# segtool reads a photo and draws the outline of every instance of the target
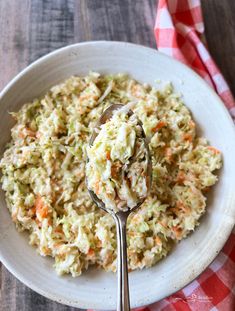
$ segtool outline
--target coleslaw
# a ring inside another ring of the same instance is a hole
[[[96,265],[108,271],[116,271],[116,240],[115,225],[112,217],[95,206],[89,196],[85,183],[85,173],[86,151],[90,134],[98,118],[107,107],[115,103],[125,105],[131,102],[135,103],[133,110],[143,124],[144,130],[149,141],[152,160],[152,190],[139,210],[129,216],[127,227],[128,259],[129,269],[133,270],[151,266],[167,255],[172,247],[195,229],[206,209],[206,192],[217,182],[216,170],[222,166],[221,152],[209,145],[206,139],[196,135],[195,124],[189,111],[178,94],[176,94],[170,84],[160,90],[148,85],[142,84],[125,75],[109,75],[103,76],[97,73],[92,73],[84,77],[73,76],[50,89],[45,95],[26,104],[17,112],[11,113],[16,122],[11,131],[11,140],[7,146],[0,163],[2,174],[2,187],[6,194],[6,200],[12,219],[18,230],[26,230],[29,234],[29,243],[37,248],[40,255],[53,257],[55,261],[54,267],[59,275],[69,273],[76,277],[91,265]]]
[[[116,212],[120,210],[125,211],[134,207],[144,198],[147,196],[148,189],[147,186],[147,153],[141,126],[137,118],[133,113],[130,116],[131,111],[122,107],[113,112],[112,117],[97,129],[98,133],[91,146],[87,147],[88,162],[86,166],[87,185],[97,196],[104,204],[107,209]]]

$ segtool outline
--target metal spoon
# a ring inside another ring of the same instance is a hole
[[[133,212],[143,203],[146,198],[141,198],[140,202],[137,202],[136,206],[126,211],[121,211],[115,212],[111,210],[106,208],[105,205],[97,196],[92,190],[88,189],[90,195],[93,201],[103,210],[111,214],[115,221],[116,225],[116,229],[118,250],[118,257],[117,276],[118,280],[117,303],[117,311],[126,311],[130,310],[129,290],[128,275],[127,250],[126,233],[126,225],[129,214]],[[105,110],[101,116],[94,129],[89,142],[91,147],[99,131],[98,130],[102,124],[106,123],[112,116],[114,111],[123,107],[123,105],[118,104],[114,104]],[[152,167],[151,162],[151,158],[148,146],[143,128],[141,122],[139,121],[140,126],[142,131],[142,136],[146,150],[147,163],[147,167],[146,182],[148,190],[150,190],[151,184]],[[130,115],[134,113],[130,110],[129,110],[128,114]]]

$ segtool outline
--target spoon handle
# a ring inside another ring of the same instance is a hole
[[[117,304],[117,311],[130,311],[129,292],[128,274],[127,253],[126,230],[127,215],[123,214],[116,214],[115,220],[116,222],[117,237],[118,249],[118,258],[117,273],[118,281]]]

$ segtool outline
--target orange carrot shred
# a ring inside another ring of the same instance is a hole
[[[37,217],[42,219],[47,217],[48,215],[48,207],[45,205],[44,204],[41,196],[39,194],[36,198],[35,203],[36,213]]]
[[[191,134],[187,133],[186,132],[183,136],[183,139],[186,141],[192,142],[193,138]]]
[[[151,130],[154,132],[156,132],[162,128],[167,125],[167,123],[163,121],[159,121],[156,126]]]
[[[107,160],[111,160],[110,151],[107,151],[106,154],[106,158]]]
[[[179,239],[181,235],[182,231],[182,229],[177,226],[176,226],[172,227],[172,228],[177,239]]]
[[[155,242],[157,245],[161,245],[162,243],[161,239],[157,236],[155,238]]]
[[[220,151],[214,147],[212,146],[208,146],[207,149],[211,151],[215,154],[220,154]]]
[[[165,154],[166,158],[170,161],[172,160],[172,151],[170,147],[167,147],[165,150]]]
[[[88,251],[88,255],[93,256],[95,252],[94,253],[94,249],[90,248]]]

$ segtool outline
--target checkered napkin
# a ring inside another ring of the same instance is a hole
[[[159,51],[171,56],[184,63],[193,69],[213,87],[231,113],[232,117],[235,117],[235,101],[223,76],[203,43],[204,25],[201,10],[200,0],[159,0],[155,28],[155,35]]]
[[[233,118],[235,118],[235,102],[227,84],[218,68],[203,43],[203,39],[204,27],[201,10],[200,0],[159,0],[155,29],[155,35],[158,47],[158,50],[177,59],[192,68],[212,86],[225,104]],[[171,296],[147,307],[136,309],[136,311],[198,311],[213,311],[217,310],[222,311],[231,311],[235,310],[235,229],[223,249],[211,265],[194,281],[183,289]]]

